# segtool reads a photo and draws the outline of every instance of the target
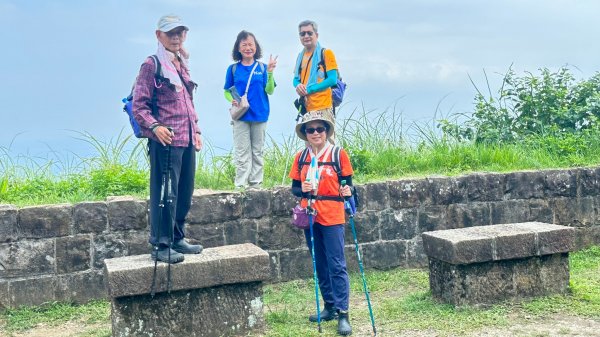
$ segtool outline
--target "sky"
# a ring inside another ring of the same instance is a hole
[[[484,70],[494,92],[500,86],[502,75],[511,65],[519,74],[544,68],[555,70],[568,64],[577,78],[589,78],[600,69],[599,23],[600,2],[589,0],[510,0],[501,1],[459,0],[450,1],[436,0],[402,1],[307,0],[290,2],[281,0],[231,1],[171,0],[72,0],[0,0],[1,43],[0,62],[0,149],[14,156],[47,157],[48,153],[86,156],[95,154],[92,146],[79,138],[82,131],[103,143],[131,133],[127,117],[122,111],[121,99],[127,95],[144,59],[156,51],[155,29],[158,19],[165,14],[179,14],[190,28],[186,45],[191,54],[190,65],[192,78],[199,84],[195,97],[196,108],[205,138],[216,151],[229,151],[232,141],[227,102],[222,95],[226,68],[231,62],[231,52],[237,33],[243,29],[254,33],[263,50],[263,61],[268,62],[269,55],[278,56],[275,94],[270,97],[271,111],[267,133],[276,140],[293,133],[295,114],[292,103],[296,96],[292,83],[293,64],[301,48],[296,25],[306,18],[319,23],[319,42],[335,52],[340,72],[348,85],[344,104],[338,112],[338,119],[347,118],[354,109],[378,112],[391,107],[402,113],[406,124],[414,121],[427,123],[450,114],[472,111],[475,89],[469,79],[469,75],[480,88],[486,88]]]

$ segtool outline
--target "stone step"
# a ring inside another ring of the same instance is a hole
[[[220,285],[255,282],[267,280],[270,276],[269,254],[251,243],[204,249],[201,254],[193,255],[186,255],[183,262],[171,265],[171,291],[206,288]],[[150,294],[154,267],[154,262],[150,257],[150,251],[148,254],[106,259],[104,270],[109,297],[114,298],[126,296]],[[167,264],[159,262],[157,270],[157,292],[166,291]]]
[[[428,257],[453,264],[465,264],[540,256],[572,251],[575,247],[575,228],[538,222],[525,222],[523,223],[503,224],[455,229],[426,232],[422,234],[424,250]]]

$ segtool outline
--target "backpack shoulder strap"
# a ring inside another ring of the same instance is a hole
[[[334,169],[338,175],[338,177],[341,177],[341,166],[340,157],[341,147],[337,146],[334,146],[334,148],[332,151],[332,158]]]
[[[152,55],[150,56],[153,60],[155,65],[155,78],[159,79],[162,78],[161,73],[162,69],[161,68],[161,64],[159,60],[158,59],[157,55]]]
[[[233,64],[231,68],[232,74],[232,76],[234,76],[237,68],[237,64],[238,64],[237,62]]]
[[[298,158],[298,171],[301,172],[303,167],[306,163],[306,159],[308,155],[309,151],[308,147],[307,149],[306,147],[302,152]]]
[[[265,72],[266,68],[265,64],[262,62],[258,61],[260,66],[261,66],[261,69],[263,73]]]

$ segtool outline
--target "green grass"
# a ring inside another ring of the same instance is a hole
[[[110,310],[108,302],[101,300],[96,300],[84,305],[78,305],[56,302],[34,307],[24,307],[17,309],[9,309],[4,311],[0,316],[0,332],[5,331],[10,334],[18,335],[18,331],[25,331],[33,328],[40,324],[44,324],[50,326],[57,326],[66,322],[75,321],[88,325],[99,323],[105,323],[109,320]],[[109,336],[108,332],[106,328],[102,328],[92,334],[86,336]]]
[[[485,309],[470,307],[457,308],[433,301],[429,292],[428,275],[425,270],[411,269],[397,269],[386,271],[367,271],[366,278],[370,291],[376,326],[381,335],[392,336],[408,330],[415,330],[423,332],[434,332],[441,336],[454,336],[477,330],[489,328],[506,328],[516,323],[536,319],[540,322],[553,315],[566,316],[575,316],[600,320],[600,247],[596,246],[570,254],[572,295],[544,297],[519,303],[503,303]],[[314,285],[311,279],[266,285],[264,289],[264,311],[267,324],[266,333],[255,333],[250,336],[282,337],[287,336],[336,336],[336,321],[322,323],[323,333],[319,334],[315,324],[308,324],[307,316],[314,311]],[[95,301],[85,305],[73,305],[61,303],[54,303],[38,307],[29,307],[4,311],[0,316],[0,330],[15,336],[40,324],[55,326],[74,321],[92,326],[83,336],[105,337],[110,336],[109,323],[109,303],[105,301]],[[371,329],[369,312],[363,295],[361,274],[353,273],[351,277],[351,320],[357,336],[368,335]],[[105,323],[100,327],[95,327],[95,323]]]
[[[591,166],[600,164],[600,131],[590,131],[575,135],[554,136],[533,136],[522,142],[500,145],[453,141],[447,137],[439,134],[433,126],[415,124],[405,128],[401,115],[390,109],[380,112],[356,109],[348,114],[340,111],[335,140],[349,152],[355,173],[353,180],[357,183],[433,175],[453,175],[482,171],[505,172],[523,170]],[[10,203],[18,206],[98,200],[103,200],[110,195],[132,195],[144,198],[148,193],[148,164],[145,141],[131,137],[125,130],[115,138],[104,142],[87,133],[77,133],[76,141],[87,142],[96,152],[91,158],[75,157],[71,159],[12,157],[9,148],[0,147],[0,203]],[[235,168],[231,152],[214,148],[209,140],[205,140],[205,149],[198,154],[195,187],[224,190],[232,190]],[[265,149],[264,186],[269,187],[290,184],[288,176],[294,154],[304,145],[293,133],[280,140],[269,138]]]

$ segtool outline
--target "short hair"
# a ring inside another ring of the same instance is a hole
[[[311,20],[305,20],[301,22],[300,22],[298,26],[298,30],[300,31],[301,27],[311,25],[315,33],[318,33],[318,27],[317,23]]]
[[[255,54],[254,55],[254,59],[260,59],[262,56],[262,50],[258,41],[253,33],[243,30],[237,35],[237,37],[233,47],[232,54],[232,59],[235,61],[241,61],[243,57],[239,51],[239,46],[242,40],[244,40],[251,36],[254,40],[256,48]]]

